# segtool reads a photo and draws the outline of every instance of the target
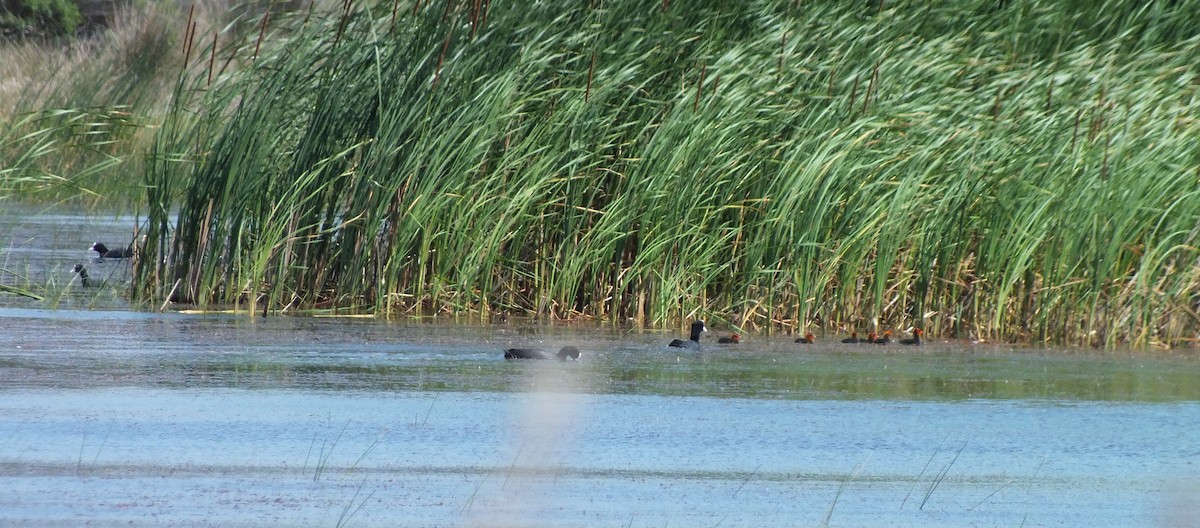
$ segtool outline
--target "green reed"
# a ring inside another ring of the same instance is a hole
[[[197,303],[244,303],[252,311],[330,304],[386,314],[522,314],[674,324],[698,317],[754,329],[926,327],[931,334],[1097,344],[1174,342],[1197,334],[1197,175],[1194,67],[1200,42],[1187,36],[1200,10],[1111,0],[1100,7],[1069,2],[883,2],[866,7],[835,2],[646,3],[629,0],[515,6],[476,2],[345,4],[333,14],[299,12],[265,21],[262,42],[196,41],[146,172],[153,220],[138,274],[141,294],[159,300],[178,282]],[[242,69],[222,73],[217,57],[233,57]]]
[[[59,198],[84,197],[97,195],[90,187],[97,176],[111,170],[122,163],[122,156],[114,151],[133,130],[142,126],[137,117],[120,107],[99,107],[93,108],[55,109],[28,113],[0,123],[0,159],[4,160],[0,168],[0,200],[33,196],[49,196]]]

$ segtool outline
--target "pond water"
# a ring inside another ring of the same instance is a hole
[[[92,243],[101,242],[111,249],[127,247],[134,238],[134,228],[139,225],[139,217],[124,215],[85,216],[56,207],[37,208],[0,202],[0,287],[15,288],[42,297],[39,301],[0,292],[0,306],[16,306],[91,309],[128,309],[127,288],[131,279],[129,262],[123,259],[99,259],[97,253],[90,250]],[[85,266],[91,284],[85,288],[73,270],[76,264]]]
[[[3,260],[48,299],[41,302],[0,294],[0,490],[0,526],[332,526],[525,527],[800,526],[1198,526],[1200,517],[1200,363],[1195,352],[1049,350],[933,340],[922,347],[843,345],[824,335],[815,345],[799,345],[782,336],[752,336],[741,344],[688,352],[663,347],[677,332],[598,326],[468,323],[137,312],[121,305],[122,262],[94,263],[85,252],[93,237],[70,235],[39,244],[38,227],[8,227],[12,243]],[[567,343],[583,349],[580,361],[504,361],[502,349],[534,345],[552,352]],[[114,282],[87,291],[56,280],[78,260],[104,269]],[[70,219],[86,231],[126,229],[127,220]],[[11,249],[22,242],[42,249]]]
[[[0,525],[365,526],[1055,526],[1192,526],[1200,519],[1196,499],[1200,486],[1200,372],[1193,357],[1142,353],[1085,354],[933,342],[918,349],[834,344],[803,347],[783,338],[760,337],[738,345],[685,354],[662,347],[670,335],[604,328],[454,325],[348,319],[270,318],[8,308],[0,310],[0,488]],[[580,361],[504,361],[503,347],[533,344],[552,351],[565,342],[582,345]]]

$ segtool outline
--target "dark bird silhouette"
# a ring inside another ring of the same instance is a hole
[[[886,330],[882,335],[877,338],[872,340],[872,343],[881,345],[890,343],[891,330]]]
[[[561,361],[565,361],[569,357],[577,361],[581,354],[579,349],[573,346],[565,346],[558,352],[552,356],[538,349],[516,348],[506,349],[504,356],[505,360],[524,359],[540,359],[542,360],[556,358]]]
[[[858,337],[856,332],[852,332],[850,337],[841,340],[842,343],[858,343],[861,341]]]
[[[913,337],[911,338],[902,339],[898,342],[903,345],[921,345],[921,337],[924,331],[918,328],[913,330]]]
[[[722,337],[718,339],[718,343],[723,344],[736,344],[740,342],[740,335],[735,333],[734,333],[727,337]]]
[[[701,347],[699,341],[701,333],[708,331],[703,320],[698,320],[692,323],[689,340],[684,340],[676,339],[670,342],[668,346],[670,347],[694,349],[700,349]]]
[[[78,275],[80,279],[81,285],[84,287],[89,287],[94,284],[90,281],[88,273],[85,267],[81,264],[77,264],[73,267],[72,273]]]
[[[100,242],[95,242],[90,249],[92,251],[96,251],[101,259],[108,258],[120,259],[132,257],[133,252],[132,245],[124,249],[120,249],[112,250],[108,249],[106,245]]]
[[[810,344],[815,343],[815,335],[811,333],[806,333],[804,337],[796,339],[795,343]]]

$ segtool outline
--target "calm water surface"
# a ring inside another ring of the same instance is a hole
[[[935,342],[917,349],[834,344],[798,345],[783,337],[755,336],[741,345],[685,354],[662,347],[675,333],[601,327],[454,324],[400,321],[142,313],[126,310],[121,295],[122,263],[89,261],[90,232],[125,229],[126,219],[71,219],[72,234],[37,239],[62,221],[8,228],[7,271],[6,284],[34,285],[49,296],[42,303],[0,295],[0,490],[0,526],[435,526],[439,527],[886,526],[1200,526],[1200,365],[1195,352],[1081,352]],[[504,362],[501,349],[521,345],[553,349],[573,343],[585,351],[579,362]],[[79,260],[116,279],[104,288],[83,290],[58,277]]]
[[[684,355],[661,346],[670,335],[597,328],[456,325],[307,318],[269,318],[7,308],[0,311],[0,486],[0,524],[8,525],[357,526],[1048,526],[1189,526],[1198,521],[1196,497],[1200,487],[1200,370],[1187,355],[1076,354],[939,343],[914,350],[834,344],[801,347],[784,338],[760,337],[740,345]],[[583,345],[580,362],[504,362],[501,349],[518,344],[554,349],[567,342]]]

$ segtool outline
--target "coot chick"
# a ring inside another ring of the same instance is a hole
[[[551,356],[540,350],[535,349],[517,348],[507,349],[504,356],[506,360],[521,359],[539,359],[543,360],[555,357],[561,361],[565,361],[569,357],[577,361],[581,354],[578,348],[573,346],[565,346],[553,356]]]
[[[727,337],[722,337],[718,339],[718,343],[723,344],[736,344],[740,342],[740,335],[735,333]]]
[[[882,335],[876,339],[872,340],[872,343],[881,345],[890,343],[891,330],[886,330]]]
[[[85,267],[81,264],[76,264],[73,269],[72,273],[78,275],[80,278],[81,285],[84,287],[90,287],[91,285],[88,273]]]
[[[903,345],[921,345],[921,336],[924,331],[918,328],[913,330],[913,337],[906,339],[902,339],[898,342]]]
[[[815,335],[811,333],[806,333],[804,337],[796,339],[795,343],[810,344],[815,343]]]
[[[860,342],[856,332],[852,332],[850,337],[841,340],[842,343],[846,343],[851,344]]]
[[[684,340],[676,339],[670,342],[668,346],[670,347],[694,349],[700,349],[701,347],[699,341],[701,333],[708,331],[703,320],[698,320],[692,323],[689,340]]]
[[[106,258],[111,258],[120,259],[132,257],[133,252],[132,245],[122,250],[123,249],[109,250],[105,244],[96,241],[90,248],[91,251],[96,251],[101,259]]]

